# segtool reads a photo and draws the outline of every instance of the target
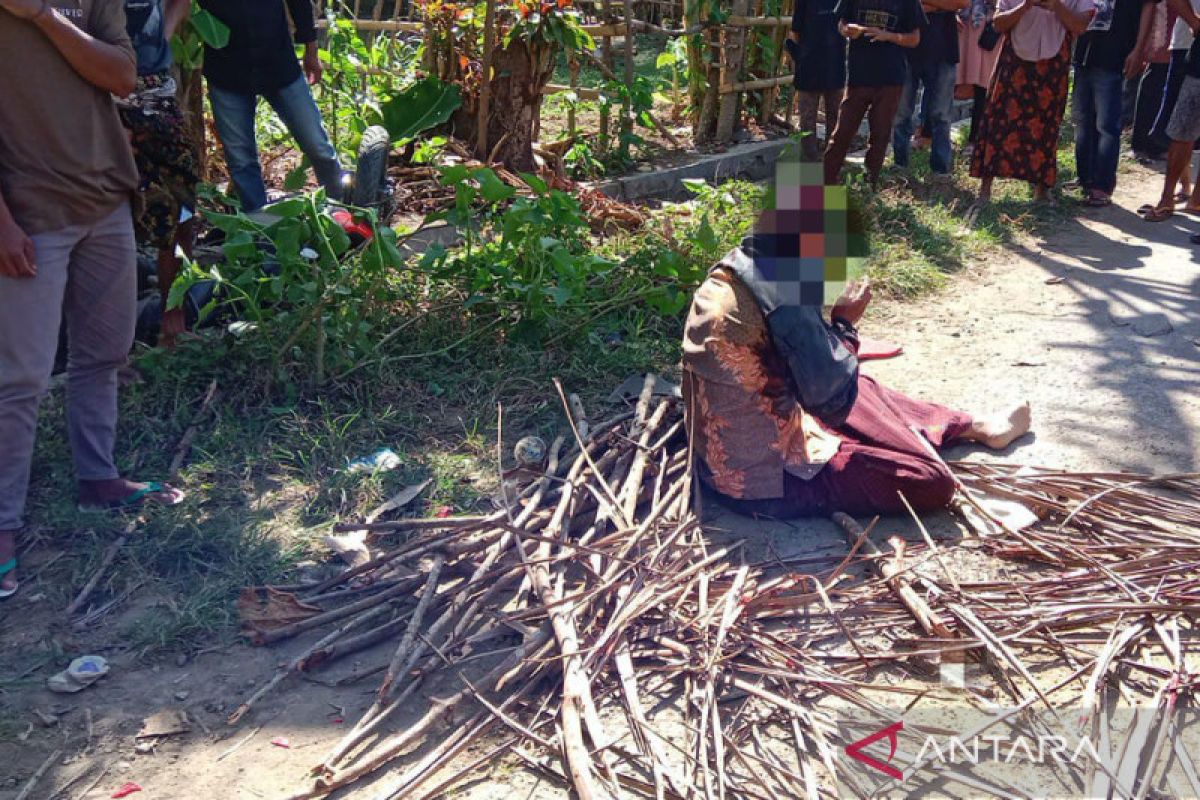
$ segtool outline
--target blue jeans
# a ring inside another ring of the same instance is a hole
[[[1123,76],[1120,71],[1076,66],[1075,71],[1073,101],[1073,121],[1075,128],[1076,165],[1081,187],[1086,191],[1097,190],[1110,195],[1114,191],[1120,152]]]
[[[260,210],[268,202],[255,136],[255,117],[258,95],[227,91],[210,85],[209,91],[215,126],[223,146],[230,175],[245,212]],[[341,199],[343,171],[334,148],[324,127],[320,112],[305,79],[301,77],[283,88],[263,95],[284,123],[313,168],[317,178],[332,199]]]
[[[934,173],[947,174],[951,171],[952,152],[950,135],[951,115],[957,68],[955,64],[940,62],[922,64],[910,63],[893,129],[893,149],[895,165],[903,167],[908,165],[917,105],[917,88],[919,83],[923,88],[921,93],[922,119],[928,127],[931,138],[930,166]]]

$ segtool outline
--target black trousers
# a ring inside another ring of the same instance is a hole
[[[1131,143],[1133,151],[1140,154],[1158,155],[1165,151],[1167,145],[1151,135],[1165,96],[1169,69],[1168,63],[1153,63],[1147,67],[1139,82],[1134,114]]]

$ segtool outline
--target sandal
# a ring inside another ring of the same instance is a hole
[[[1165,221],[1174,215],[1174,209],[1166,207],[1156,207],[1141,216],[1145,221],[1157,223]]]
[[[166,484],[155,482],[148,482],[141,488],[124,497],[97,505],[86,505],[81,503],[78,507],[80,512],[113,512],[140,509],[150,502],[166,507],[178,506],[186,498],[183,492]]]
[[[12,572],[18,567],[17,557],[13,557],[7,562],[0,565],[0,579]],[[0,599],[10,598],[17,593],[19,589],[19,584],[9,589],[0,588]]]
[[[1085,206],[1093,208],[1102,208],[1112,205],[1112,200],[1110,196],[1097,194],[1094,194],[1087,197],[1083,202]]]

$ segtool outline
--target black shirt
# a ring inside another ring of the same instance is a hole
[[[959,43],[957,13],[948,11],[937,11],[927,13],[927,25],[922,30],[918,46],[910,51],[909,59],[914,63],[929,64],[934,63],[957,64],[959,60]]]
[[[1123,71],[1125,61],[1137,43],[1142,8],[1147,3],[1152,3],[1157,0],[1115,0],[1111,27],[1106,31],[1087,31],[1080,36],[1075,47],[1074,65],[1119,72]]]
[[[844,87],[846,82],[845,67],[846,52],[845,39],[837,30],[837,17],[835,13],[838,0],[796,0],[791,26],[791,30],[799,35],[799,42],[789,40],[787,44],[795,65],[795,87],[802,91],[827,91]]]
[[[874,87],[903,85],[906,79],[907,67],[906,49],[892,42],[878,42],[862,36],[850,40],[848,50],[848,87]],[[890,32],[907,34],[926,26],[926,18],[918,0],[840,0],[837,10],[839,19],[851,24],[880,28]]]
[[[199,0],[200,6],[227,25],[231,32],[229,44],[221,49],[205,48],[204,74],[209,83],[220,89],[247,94],[260,94],[272,92],[289,85],[303,75],[293,45],[316,41],[316,32],[310,0]],[[293,38],[285,9],[285,2],[295,27],[295,34]]]

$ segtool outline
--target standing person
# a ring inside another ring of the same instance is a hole
[[[838,5],[839,32],[849,40],[847,88],[838,117],[838,123],[824,155],[824,180],[827,185],[838,184],[845,159],[864,117],[868,119],[870,134],[865,163],[868,177],[872,185],[876,185],[882,168],[907,70],[905,50],[918,46],[926,21],[919,0],[841,0]]]
[[[986,105],[987,93],[1001,50],[1001,37],[988,27],[995,13],[995,0],[970,0],[968,7],[959,12],[959,41],[960,57],[956,79],[957,86],[956,93],[959,99],[972,99],[972,105],[968,142],[973,146],[977,140],[982,112]]]
[[[908,166],[918,99],[918,86],[921,87],[922,126],[930,139],[930,168],[935,175],[948,176],[952,168],[952,150],[950,129],[959,54],[957,12],[967,7],[969,0],[923,0],[922,7],[928,23],[921,33],[919,45],[909,52],[907,76],[894,125],[893,150],[896,166],[904,168]]]
[[[1144,214],[1145,220],[1153,222],[1164,221],[1173,215],[1176,199],[1175,192],[1178,181],[1189,169],[1194,142],[1200,137],[1200,38],[1194,37],[1186,59],[1186,72],[1166,131],[1171,141],[1168,151],[1166,172],[1162,194],[1157,205]],[[1184,19],[1193,30],[1200,29],[1200,18],[1189,9],[1185,9]],[[1197,181],[1191,195],[1190,210],[1200,209],[1200,181]]]
[[[1164,97],[1169,68],[1171,35],[1178,14],[1165,3],[1160,3],[1155,6],[1153,27],[1147,48],[1149,63],[1139,81],[1130,146],[1136,156],[1143,161],[1160,159],[1165,153],[1165,147],[1153,137],[1152,130]]]
[[[1121,143],[1122,117],[1122,81],[1141,74],[1147,62],[1147,43],[1153,27],[1155,0],[1108,0],[1097,6],[1097,12],[1085,33],[1081,35],[1075,49],[1074,63],[1073,112],[1076,165],[1085,204],[1092,207],[1103,207],[1111,204],[1111,197],[1116,185]]]
[[[185,326],[183,309],[166,309],[168,295],[178,271],[177,245],[189,250],[187,226],[181,226],[181,216],[190,216],[195,207],[195,188],[198,182],[194,143],[177,99],[177,85],[172,73],[173,61],[170,40],[190,13],[190,0],[124,0],[127,28],[137,59],[138,87],[129,97],[117,101],[121,118],[130,135],[140,179],[141,209],[135,220],[135,228],[139,242],[152,244],[157,250],[157,275],[162,302],[161,344],[170,349]]]
[[[1171,144],[1166,129],[1174,109],[1183,80],[1187,71],[1186,61],[1188,52],[1195,35],[1187,20],[1188,11],[1193,16],[1200,12],[1200,0],[1167,0],[1169,6],[1176,15],[1176,21],[1171,36],[1170,53],[1165,92],[1151,133],[1152,139],[1165,150]],[[1185,170],[1180,177],[1181,189],[1180,194],[1176,195],[1176,201],[1185,201],[1191,192],[1189,171]]]
[[[971,162],[971,176],[981,179],[979,202],[989,202],[995,177],[1020,179],[1031,183],[1035,200],[1044,201],[1057,179],[1057,142],[1068,95],[1071,38],[1084,32],[1094,12],[1093,0],[999,0],[993,26],[1006,36],[989,92]]]
[[[801,154],[805,161],[814,162],[819,160],[822,150],[817,140],[816,125],[819,104],[824,104],[826,143],[836,126],[846,82],[845,61],[846,42],[839,31],[835,11],[838,0],[797,0],[794,11],[787,43],[795,68],[794,84],[798,98],[798,120],[801,137]]]
[[[90,507],[126,507],[151,499],[175,504],[182,498],[176,490],[156,484],[138,484],[121,479],[114,463],[118,384],[117,375],[132,345],[135,325],[136,261],[130,199],[138,184],[136,166],[111,96],[132,93],[136,83],[135,61],[120,0],[74,0],[59,7],[45,0],[0,0],[0,52],[10,64],[0,71],[0,597],[16,593],[16,535],[22,526],[31,468],[39,402],[49,385],[62,318],[67,320],[70,346],[67,377],[67,421],[81,504]]]
[[[323,69],[319,60],[313,11],[309,0],[200,0],[200,5],[230,28],[230,41],[221,50],[206,46],[204,68],[216,130],[223,146],[230,175],[245,211],[256,211],[266,204],[267,198],[255,135],[255,113],[259,97],[265,98],[279,116],[311,164],[318,180],[332,199],[341,199],[343,172],[310,89],[321,80]],[[293,43],[304,45],[303,70],[296,57]],[[288,11],[295,26],[295,35],[289,30]]]

